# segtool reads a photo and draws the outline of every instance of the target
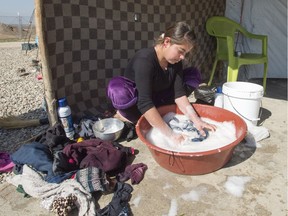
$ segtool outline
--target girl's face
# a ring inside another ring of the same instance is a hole
[[[184,59],[186,54],[192,49],[192,45],[188,43],[180,44],[173,44],[172,45],[171,40],[168,36],[164,41],[164,44],[163,44],[166,49],[164,49],[164,56],[167,62],[171,64],[174,64]]]

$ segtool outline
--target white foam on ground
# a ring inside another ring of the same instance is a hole
[[[165,216],[177,216],[178,206],[177,200],[176,199],[172,199],[171,202],[169,211],[168,215],[162,215]]]
[[[242,196],[245,189],[245,184],[249,182],[251,179],[251,177],[247,176],[229,176],[227,180],[224,186],[225,186],[226,191],[234,196],[239,197],[241,197]]]
[[[172,151],[177,152],[200,152],[218,149],[231,143],[236,140],[236,131],[235,124],[229,121],[219,122],[213,120],[208,118],[200,118],[205,122],[216,125],[217,128],[215,132],[209,131],[209,137],[201,142],[192,142],[188,137],[183,144],[177,144],[173,143],[166,137],[160,133],[160,131],[155,128],[151,128],[147,134],[146,139],[151,143],[161,148]],[[179,120],[185,118],[185,115],[176,114],[176,116]]]
[[[131,204],[132,204],[136,207],[138,207],[142,197],[140,196],[138,196],[132,200]]]
[[[166,189],[172,188],[172,185],[167,183],[163,186],[164,191]]]
[[[199,201],[201,197],[202,196],[207,193],[207,188],[203,187],[198,187],[200,188],[197,188],[193,190],[192,189],[189,193],[183,194],[179,197],[186,201]]]
[[[190,192],[186,194],[182,194],[180,197],[186,201],[199,201],[200,197],[200,195],[197,191],[194,190],[190,191]]]

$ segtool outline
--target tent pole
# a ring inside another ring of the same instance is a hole
[[[43,1],[41,0],[34,0],[35,10],[35,17],[36,35],[38,36],[39,40],[39,44],[38,49],[40,49],[41,60],[42,66],[42,73],[44,85],[44,92],[45,98],[47,105],[47,109],[49,121],[50,125],[53,126],[58,120],[56,107],[56,103],[57,101],[55,97],[55,93],[53,89],[53,84],[51,69],[49,65],[49,58],[46,39],[43,33],[45,31],[43,23]]]

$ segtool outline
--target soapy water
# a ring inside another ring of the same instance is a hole
[[[101,129],[99,130],[98,131],[104,134],[117,133],[115,132],[119,131],[120,128],[116,125],[111,125],[111,126],[99,128]]]
[[[227,145],[235,141],[236,139],[236,129],[235,124],[231,121],[218,122],[209,118],[200,118],[204,121],[208,123],[213,124],[217,127],[216,131],[209,131],[209,136],[204,140],[200,142],[196,142],[190,141],[198,134],[194,132],[190,133],[184,133],[187,137],[182,144],[178,144],[172,143],[170,139],[163,135],[160,131],[155,128],[151,128],[146,135],[146,139],[152,144],[163,149],[176,152],[201,152],[218,149]],[[163,120],[168,123],[174,116],[181,121],[185,121],[189,119],[185,115],[172,113],[170,112],[163,116]],[[172,129],[177,133],[181,133],[181,131]]]

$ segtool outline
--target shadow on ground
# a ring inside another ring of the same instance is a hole
[[[269,78],[267,79],[266,92],[264,96],[265,97],[282,100],[287,100],[287,79],[273,78]],[[262,85],[262,79],[258,79],[251,79],[248,81],[257,84]]]
[[[251,145],[247,145],[244,137],[244,140],[237,145],[236,148],[235,147],[231,160],[222,168],[226,168],[234,166],[243,162],[250,158],[255,152],[257,147],[256,146],[256,142]]]
[[[34,138],[38,135],[44,132],[49,126],[49,124],[45,124],[36,126],[24,127],[23,124],[29,124],[27,123],[29,122],[25,120],[30,120],[32,119],[39,122],[40,119],[44,119],[47,117],[45,111],[42,110],[44,109],[38,108],[40,109],[31,110],[30,112],[17,116],[16,115],[17,120],[11,123],[14,128],[11,129],[1,128],[0,126],[0,151],[5,152],[12,153],[17,150],[20,146]],[[15,128],[16,127],[20,127],[21,128]]]

